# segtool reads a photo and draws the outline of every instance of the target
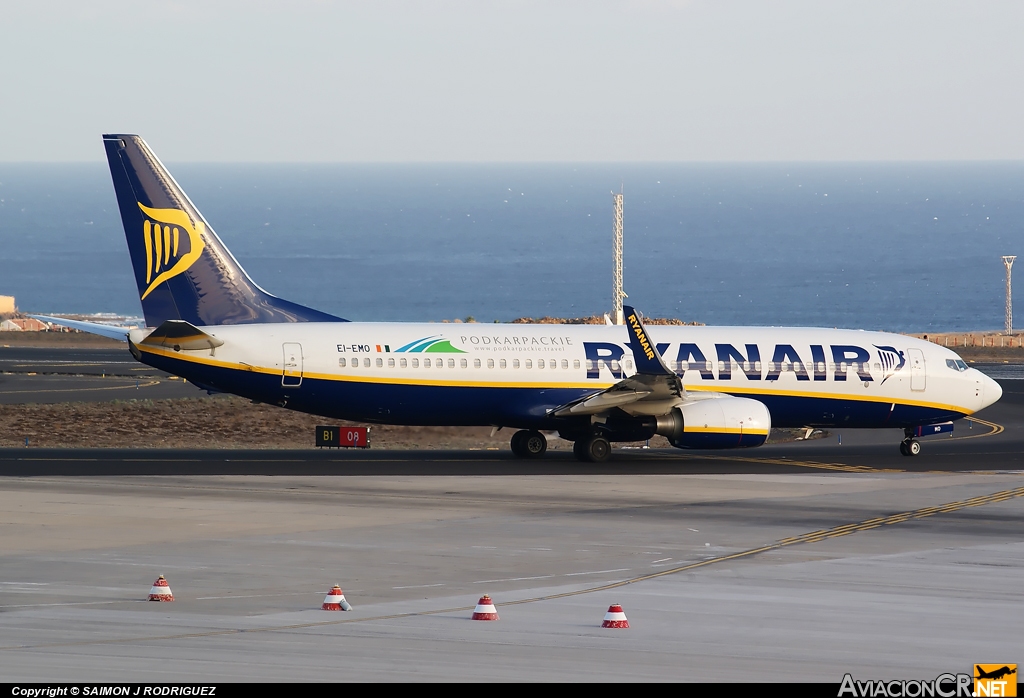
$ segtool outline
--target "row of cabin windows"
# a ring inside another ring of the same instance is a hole
[[[452,358],[422,358],[422,368],[442,368],[446,366],[450,368],[456,368],[458,362],[458,368],[469,368],[469,359],[465,358],[456,359]],[[486,367],[506,369],[510,366],[515,369],[521,368],[531,369],[535,366],[533,359],[526,359],[521,363],[520,359],[486,359]],[[388,368],[421,368],[421,358],[398,358],[390,357],[386,359]],[[559,361],[555,359],[536,359],[536,365],[537,369],[549,369],[554,370],[559,368]],[[360,365],[360,358],[354,357],[349,360],[342,356],[339,360],[339,366],[343,368],[349,366],[357,369]],[[478,369],[484,367],[484,361],[478,358],[473,360],[473,367]],[[373,363],[378,368],[384,368],[385,358],[376,358]],[[369,369],[372,365],[370,357],[363,357],[362,366]],[[569,370],[569,360],[563,358],[560,363],[563,370]],[[578,358],[572,361],[573,369],[579,369],[582,363]]]
[[[767,362],[768,371],[826,371],[826,363]],[[486,362],[486,368],[521,368],[532,369],[535,365],[533,359],[497,359],[488,358]],[[604,360],[596,361],[588,359],[583,362],[587,370],[596,370],[600,367],[610,368],[614,372],[633,369],[632,361],[627,359],[620,364],[617,360]],[[447,362],[447,368],[456,368],[456,360],[459,368],[469,368],[469,359],[422,358],[422,368],[443,368]],[[678,371],[693,370],[712,371],[713,363],[709,362],[675,362],[669,366]],[[409,359],[389,357],[386,364],[390,368],[420,368],[420,358]],[[732,361],[728,363],[731,370],[762,372],[762,362],[738,362]],[[853,362],[848,364],[844,362],[839,365],[839,370],[870,371],[872,364]],[[536,359],[536,369],[559,369],[559,359]],[[361,365],[359,357],[354,357],[349,360],[342,356],[339,360],[339,366],[357,368]],[[362,366],[369,369],[372,365],[370,357],[363,357]],[[568,370],[570,360],[560,359],[560,369]],[[473,359],[473,368],[483,368],[483,359]],[[384,358],[377,358],[373,363],[378,368],[384,368]],[[571,366],[578,371],[581,367],[581,360],[574,359]],[[726,362],[718,361],[719,372],[725,370]],[[828,371],[835,371],[838,366],[834,363],[828,363]],[[875,362],[874,371],[881,371],[881,365]]]

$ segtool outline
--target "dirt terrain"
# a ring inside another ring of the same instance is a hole
[[[313,448],[315,426],[323,424],[354,424],[304,414],[231,396],[216,396],[204,398],[85,403],[0,405],[0,447],[25,447],[27,438],[29,447],[162,448]],[[373,425],[370,431],[370,446],[375,449],[506,449],[514,429],[503,429],[492,437],[490,427],[421,427]],[[771,441],[787,441],[803,435],[800,430],[773,430]],[[549,434],[549,450],[571,450],[572,443]],[[654,437],[649,444],[653,448],[667,448],[670,444],[662,437]],[[644,446],[643,442],[615,446]]]

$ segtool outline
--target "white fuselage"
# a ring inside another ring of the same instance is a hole
[[[550,410],[588,393],[602,390],[635,372],[625,326],[373,323],[345,323],[288,323],[205,327],[200,329],[225,343],[215,349],[187,350],[140,345],[143,360],[208,387],[319,414],[369,422],[448,424],[543,425]],[[960,418],[997,401],[1002,392],[997,383],[965,365],[953,351],[904,335],[859,331],[809,328],[650,326],[647,332],[668,366],[681,376],[686,392],[708,391],[752,398],[766,403],[775,426],[848,425],[852,427],[903,427]],[[151,329],[131,332],[132,343],[139,345]]]

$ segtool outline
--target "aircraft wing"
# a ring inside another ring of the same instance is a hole
[[[629,344],[637,369],[637,373],[604,390],[552,410],[551,415],[560,416],[597,414],[616,407],[623,408],[632,413],[657,415],[666,413],[674,406],[686,398],[686,392],[679,377],[667,366],[654,345],[649,339],[642,322],[642,315],[630,306],[623,306],[629,332]]]

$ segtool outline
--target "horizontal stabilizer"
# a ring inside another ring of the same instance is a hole
[[[37,315],[29,315],[29,317],[39,320],[102,336],[121,341],[127,341],[128,329],[113,326],[105,324],[65,319],[65,318]]]
[[[194,350],[213,349],[224,344],[223,340],[206,333],[186,321],[178,320],[166,320],[141,342],[142,345],[157,346],[177,350]]]

